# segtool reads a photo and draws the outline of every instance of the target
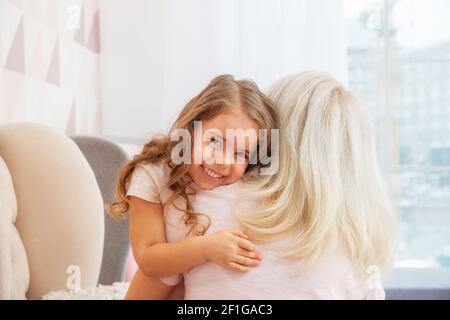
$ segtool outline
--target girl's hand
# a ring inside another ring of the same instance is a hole
[[[206,260],[211,261],[221,266],[234,271],[245,272],[249,271],[249,267],[255,267],[259,265],[262,257],[260,253],[256,251],[255,246],[249,241],[247,236],[240,230],[223,230],[203,236],[202,242],[203,244],[203,252],[206,258]]]

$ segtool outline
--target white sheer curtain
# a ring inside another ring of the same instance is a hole
[[[130,89],[125,93],[141,95],[140,104],[148,98],[148,105],[135,106],[128,104],[129,116],[135,119],[128,132],[132,135],[142,132],[150,132],[144,126],[149,124],[141,119],[150,119],[154,130],[157,117],[161,128],[166,130],[184,104],[205,86],[213,76],[223,73],[233,74],[238,78],[252,78],[263,89],[284,75],[310,69],[321,69],[346,82],[347,78],[344,33],[344,5],[342,0],[155,0],[136,0],[131,3],[121,0],[104,0],[103,20],[111,20],[110,28],[118,28],[119,22],[121,30],[102,36],[104,55],[111,53],[110,43],[127,42],[126,50],[121,46],[116,51],[122,54],[115,59],[103,60],[102,69],[111,68],[103,82],[126,81],[123,85]],[[126,63],[126,68],[121,68],[121,73],[134,67],[138,78],[146,80],[145,88],[140,82],[132,86],[133,76],[115,78],[111,71],[121,63]],[[111,83],[104,91],[106,106],[117,103],[119,99],[108,99],[108,94],[117,95],[117,88],[121,83]],[[108,15],[114,5],[118,6],[116,13],[122,15],[112,19]],[[137,58],[120,62],[127,50]],[[119,36],[130,32],[137,33],[121,40]],[[137,56],[133,52],[144,49],[147,53]],[[127,10],[136,10],[136,15],[125,14]],[[115,121],[113,117],[108,120],[108,109],[104,113],[108,121]],[[135,108],[141,115],[133,114],[130,108]],[[141,43],[143,35],[147,36],[147,43]],[[128,22],[129,32],[122,32]],[[102,31],[108,34],[108,25]],[[144,79],[142,73],[148,73]],[[148,31],[142,30],[147,25]]]
[[[344,10],[342,1],[338,0],[198,0],[191,1],[178,0],[170,0],[165,3],[164,29],[164,76],[163,125],[168,126],[186,101],[203,87],[214,76],[221,73],[231,73],[238,77],[252,78],[263,89],[282,76],[288,74],[314,68],[325,70],[346,83],[346,57],[344,37]]]

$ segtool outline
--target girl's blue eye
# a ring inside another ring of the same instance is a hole
[[[216,146],[220,146],[218,147],[222,146],[222,142],[217,138],[216,137],[212,137],[210,138],[211,142]]]

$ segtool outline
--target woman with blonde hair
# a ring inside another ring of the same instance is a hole
[[[360,101],[333,78],[322,72],[311,71],[283,78],[274,84],[267,94],[276,103],[281,129],[279,171],[263,180],[257,181],[253,186],[253,191],[262,197],[270,199],[261,209],[248,215],[239,215],[239,220],[252,240],[265,241],[283,236],[291,232],[295,235],[291,250],[287,255],[301,258],[308,257],[312,261],[327,251],[333,252],[335,245],[341,244],[345,246],[354,265],[362,271],[375,264],[383,274],[387,273],[391,265],[394,251],[397,220],[385,190],[377,161],[373,129],[367,111]]]
[[[373,131],[367,112],[360,102],[336,80],[321,72],[311,71],[283,78],[274,84],[267,94],[275,102],[280,124],[279,153],[271,156],[274,163],[278,162],[278,166],[272,166],[273,172],[244,185],[239,184],[198,194],[193,205],[196,210],[208,213],[212,222],[208,232],[228,228],[240,228],[256,246],[263,258],[260,265],[246,273],[234,273],[209,262],[202,264],[184,272],[185,290],[185,299],[384,299],[383,281],[391,268],[395,246],[397,219],[384,188],[380,171],[377,163]],[[228,191],[228,200],[215,201],[213,207],[210,200],[219,191],[222,196]],[[175,229],[167,229],[171,239],[182,239],[182,234]]]

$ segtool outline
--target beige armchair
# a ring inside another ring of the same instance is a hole
[[[79,275],[82,287],[97,286],[101,265],[104,236],[104,211],[102,197],[92,169],[80,150],[72,139],[45,126],[33,123],[0,124],[0,299],[39,299],[45,292],[67,289],[67,284]]]

